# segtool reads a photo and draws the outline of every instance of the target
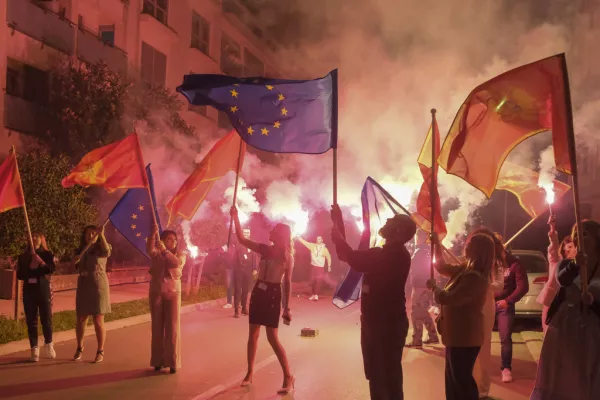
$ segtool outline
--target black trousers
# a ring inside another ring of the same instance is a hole
[[[400,321],[391,321],[387,323],[370,323],[361,318],[361,344],[366,377],[369,381],[370,395],[372,400],[403,400],[403,384],[402,355],[408,331],[408,320]]]
[[[234,309],[239,311],[240,303],[243,311],[247,311],[248,297],[250,287],[252,280],[252,271],[247,269],[239,268],[234,268],[233,271],[234,300]]]
[[[28,331],[28,335],[31,347],[38,347],[38,314],[41,321],[45,342],[46,343],[52,343],[52,309],[50,296],[43,295],[38,287],[29,288],[25,287],[23,293],[23,301]]]
[[[445,384],[446,400],[478,400],[478,390],[477,385],[473,377],[473,371],[474,365],[480,350],[480,346],[476,347],[446,347]]]

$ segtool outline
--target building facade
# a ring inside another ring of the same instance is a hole
[[[57,56],[66,55],[75,60],[91,63],[104,60],[111,69],[132,78],[163,86],[173,91],[182,81],[183,75],[191,73],[221,73],[239,76],[260,76],[281,77],[281,64],[275,62],[276,42],[266,36],[251,13],[237,0],[0,0],[0,21],[6,21],[0,29],[0,82],[4,83],[4,92],[0,98],[0,113],[3,117],[3,129],[0,141],[4,147],[18,143],[21,134],[34,135],[43,128],[43,119],[38,118],[40,111],[50,100],[50,69],[52,62]],[[187,121],[198,129],[214,131],[228,126],[228,118],[211,107],[189,107],[186,100],[186,108],[180,113]]]

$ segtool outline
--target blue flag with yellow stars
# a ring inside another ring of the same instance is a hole
[[[406,213],[404,208],[380,185],[372,178],[368,177],[365,182],[361,194],[363,230],[358,250],[365,250],[374,247],[381,247],[383,244],[383,240],[378,234],[380,228],[386,223],[387,219],[402,212]],[[336,290],[333,300],[333,304],[342,309],[354,303],[360,298],[361,290],[361,286],[363,274],[350,268],[348,272]]]
[[[110,213],[109,218],[114,227],[135,247],[148,258],[150,258],[146,250],[146,241],[151,234],[153,221],[152,214],[154,211],[159,228],[159,232],[162,232],[160,222],[156,208],[152,210],[147,188],[134,188],[128,190],[118,202]],[[146,168],[150,190],[152,194],[153,205],[157,205],[154,191],[153,179],[151,172],[150,163]]]
[[[247,144],[267,152],[285,153],[320,154],[337,147],[337,70],[333,70],[325,77],[313,80],[285,80],[260,77],[254,78],[239,78],[221,75],[203,74],[185,75],[183,84],[176,89],[194,105],[210,105],[226,113],[229,117],[233,126]]]

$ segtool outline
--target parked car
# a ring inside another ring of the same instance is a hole
[[[543,253],[538,251],[520,250],[515,250],[511,253],[519,258],[520,263],[527,270],[529,285],[529,291],[520,301],[515,304],[516,318],[541,318],[542,310],[542,305],[536,301],[539,294],[544,285],[547,281],[549,276],[548,263]]]

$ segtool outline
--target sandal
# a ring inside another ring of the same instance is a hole
[[[76,350],[76,352],[73,358],[73,361],[77,361],[82,359],[83,352],[83,348],[79,347]]]
[[[103,361],[104,355],[104,351],[102,350],[98,350],[96,356],[94,363],[99,363]]]

